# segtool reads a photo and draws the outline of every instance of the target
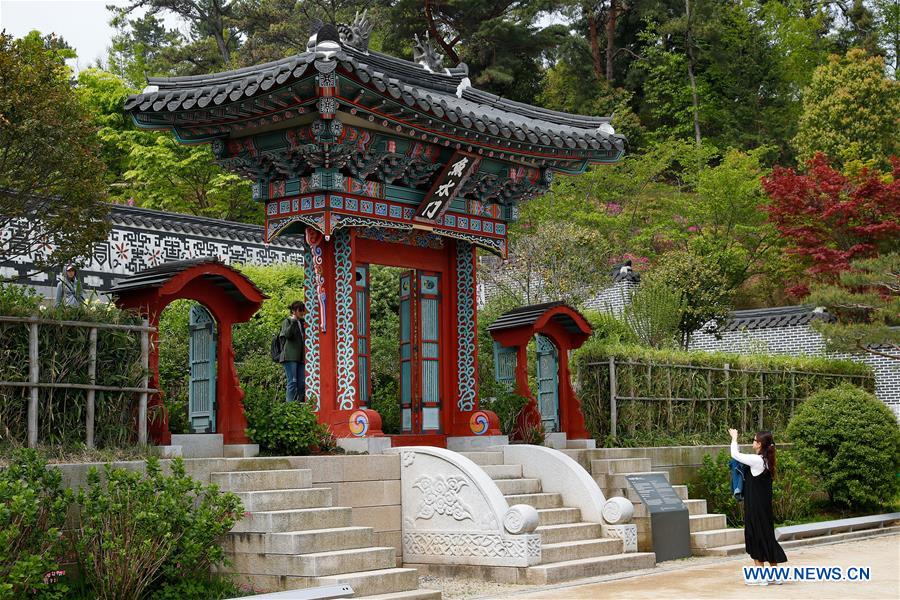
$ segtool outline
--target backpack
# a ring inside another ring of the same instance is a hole
[[[279,363],[281,362],[285,344],[285,339],[281,336],[279,332],[273,337],[270,348],[271,357],[274,362]]]

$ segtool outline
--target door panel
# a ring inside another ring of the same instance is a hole
[[[191,433],[215,433],[216,367],[216,346],[215,321],[209,312],[201,305],[193,305],[190,311],[189,330],[189,357],[190,369],[189,392],[189,420]]]
[[[555,432],[559,430],[558,361],[558,352],[556,347],[550,339],[542,335],[536,335],[537,353],[537,371],[538,405],[543,425],[546,432]]]
[[[400,278],[400,394],[402,429],[405,433],[435,432],[440,430],[440,389],[440,276],[436,273],[407,271]]]

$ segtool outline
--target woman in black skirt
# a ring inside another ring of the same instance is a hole
[[[776,451],[772,433],[767,431],[757,433],[753,442],[753,448],[756,454],[743,454],[738,451],[737,430],[730,428],[731,439],[731,456],[736,460],[748,466],[750,470],[749,476],[745,478],[744,495],[745,548],[757,566],[764,566],[765,561],[774,566],[787,561],[784,551],[775,539],[772,503],[772,481],[776,471]],[[766,580],[747,583],[767,586]],[[773,583],[781,583],[777,579]]]

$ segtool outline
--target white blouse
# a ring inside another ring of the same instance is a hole
[[[744,454],[739,452],[738,445],[736,440],[732,440],[730,449],[732,458],[750,467],[751,473],[754,476],[759,476],[765,471],[765,464],[763,458],[757,454]]]

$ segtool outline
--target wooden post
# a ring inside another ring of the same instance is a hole
[[[762,371],[759,372],[760,380],[760,394],[759,407],[758,426],[758,430],[763,431],[764,408],[765,390],[765,382],[764,375]]]
[[[38,437],[38,417],[39,389],[37,385],[40,379],[39,362],[39,353],[38,349],[39,345],[38,327],[38,323],[29,323],[29,357],[30,391],[30,397],[27,416],[28,424],[28,447],[33,448],[37,447]]]
[[[144,328],[141,332],[141,365],[143,372],[142,387],[146,390],[149,385],[149,321],[145,319],[142,321]],[[138,415],[138,443],[143,446],[147,444],[148,433],[147,418],[148,394],[145,390],[140,395]]]
[[[711,418],[713,409],[712,392],[712,370],[707,367],[706,370],[707,405],[707,426],[706,430],[708,433],[711,429]]]
[[[87,391],[86,420],[86,445],[89,449],[94,447],[95,417],[95,398],[96,390],[92,388]],[[92,327],[89,331],[89,366],[88,381],[91,386],[96,385],[97,342],[98,331],[96,327]]]
[[[730,364],[725,362],[724,367],[725,408],[726,422],[731,424],[730,405]]]
[[[617,402],[616,398],[617,388],[616,375],[615,358],[610,356],[609,361],[609,375],[610,397],[610,422],[611,426],[610,433],[613,438],[617,438]]]

